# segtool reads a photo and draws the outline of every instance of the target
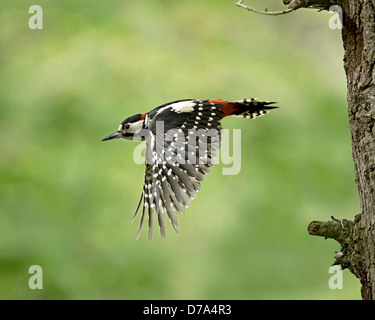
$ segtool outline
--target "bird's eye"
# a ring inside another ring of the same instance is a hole
[[[130,124],[128,123],[124,125],[125,130],[126,129],[129,129],[130,128]]]

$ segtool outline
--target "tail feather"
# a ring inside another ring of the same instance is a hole
[[[274,106],[275,102],[265,101],[259,101],[256,99],[252,98],[250,99],[246,99],[230,102],[232,101],[226,101],[212,100],[216,103],[222,104],[223,117],[230,116],[235,117],[250,118],[254,118],[265,114],[269,112],[269,111],[279,107]]]

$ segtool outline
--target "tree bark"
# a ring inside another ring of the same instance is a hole
[[[375,0],[352,0],[345,2],[343,8],[346,15],[346,22],[342,32],[345,52],[344,64],[347,77],[348,97],[348,109],[350,128],[352,139],[353,156],[356,174],[356,182],[360,196],[361,216],[357,224],[361,245],[360,259],[361,264],[358,275],[362,284],[362,299],[374,299],[375,295],[375,126],[375,20]]]
[[[361,292],[363,300],[375,300],[375,294],[375,125],[375,0],[343,0],[336,3],[343,8],[344,17],[342,35],[345,53],[344,58],[344,66],[347,78],[347,91],[349,123],[352,141],[352,153],[355,167],[356,179],[360,200],[360,214],[355,217],[354,221],[332,219],[328,222],[319,222],[313,221],[308,228],[309,234],[322,236],[335,239],[341,244],[341,251],[335,254],[336,259],[335,264],[339,264],[344,268],[348,268],[355,276],[359,278],[362,285]]]

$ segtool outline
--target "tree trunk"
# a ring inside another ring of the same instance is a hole
[[[332,221],[326,222],[312,221],[308,227],[309,234],[335,239],[341,244],[341,251],[335,253],[335,264],[347,268],[361,281],[362,286],[361,291],[363,300],[375,300],[375,125],[375,0],[283,0],[283,4],[289,4],[289,10],[274,12],[265,11],[261,12],[245,5],[239,0],[236,5],[250,11],[262,14],[275,15],[286,14],[292,10],[297,10],[303,8],[330,9],[332,5],[337,10],[339,5],[343,15],[343,25],[342,36],[345,52],[344,63],[347,79],[347,91],[349,124],[352,140],[352,153],[354,161],[357,185],[360,198],[360,214],[356,215],[353,221],[336,219],[332,217]]]
[[[318,222],[314,221],[307,227],[310,234],[332,238],[338,241],[342,247],[340,252],[336,253],[336,264],[340,264],[343,268],[347,268],[360,279],[362,286],[361,292],[363,300],[375,300],[375,126],[375,0],[343,0],[336,3],[343,8],[344,17],[342,35],[345,52],[344,63],[347,79],[347,92],[349,122],[352,141],[352,153],[355,167],[356,179],[360,200],[360,212],[353,221],[332,219],[328,222]],[[321,1],[310,1],[316,3]]]

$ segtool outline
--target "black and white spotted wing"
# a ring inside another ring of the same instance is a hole
[[[200,189],[200,183],[209,171],[220,148],[221,132],[220,121],[222,117],[221,105],[211,103],[207,100],[183,100],[159,107],[150,113],[149,136],[146,140],[146,167],[142,194],[134,219],[141,208],[142,212],[138,237],[142,228],[146,214],[148,215],[149,238],[153,239],[154,211],[157,217],[162,237],[165,237],[165,212],[176,232],[178,227],[177,212],[185,212],[185,208],[189,206],[191,201]]]

